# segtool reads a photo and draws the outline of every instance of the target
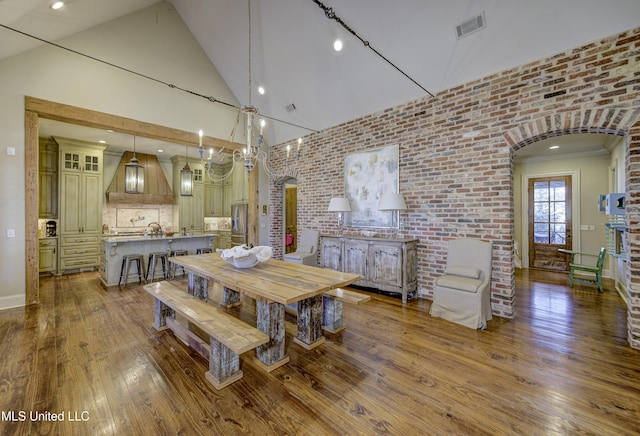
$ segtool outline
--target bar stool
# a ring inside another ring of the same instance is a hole
[[[187,275],[183,265],[176,265],[175,263],[171,263],[170,266],[170,274],[172,279],[176,277],[175,276],[176,268],[178,267],[182,268],[183,274],[183,275]],[[170,257],[175,256],[184,256],[188,255],[188,251],[186,250],[172,250],[169,255]]]
[[[137,269],[138,279],[139,277],[139,283],[142,283],[143,278],[145,274],[144,271],[144,262],[142,254],[127,254],[122,256],[122,261],[120,275],[118,284],[119,286],[122,281],[124,286],[126,287],[129,274],[129,269],[133,261],[135,261]]]
[[[204,247],[206,248],[199,248],[196,250],[196,254],[199,254],[212,253],[212,249],[208,247]]]
[[[155,275],[155,267],[158,260],[160,260],[162,264],[162,268],[163,278],[166,279],[168,278],[167,262],[168,262],[168,252],[153,252],[149,254],[149,259],[147,269],[147,274],[146,278],[147,282],[153,282]],[[149,281],[149,275],[152,278]]]

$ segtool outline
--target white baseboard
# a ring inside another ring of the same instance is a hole
[[[628,308],[629,304],[627,292],[625,284],[620,282],[616,281],[615,286],[616,291],[617,291],[621,298],[625,303]]]
[[[25,307],[25,294],[19,294],[15,295],[0,297],[0,310],[4,310],[19,307]]]

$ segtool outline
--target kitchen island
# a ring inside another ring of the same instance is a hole
[[[195,254],[198,248],[212,248],[212,243],[216,235],[211,234],[183,235],[164,236],[122,235],[103,235],[102,242],[100,270],[101,274],[101,283],[104,287],[117,286],[119,281],[123,255],[130,254],[143,254],[145,272],[147,266],[149,253],[158,252],[169,252],[175,250],[188,250],[188,254]],[[135,271],[135,266],[129,272]]]

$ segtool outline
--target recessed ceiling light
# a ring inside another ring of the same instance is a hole
[[[549,147],[550,150],[554,150],[559,148],[559,145],[553,145]]]
[[[163,149],[159,149],[158,148],[157,152],[161,153],[165,151]]]
[[[106,144],[106,141],[104,140],[99,140],[98,142],[102,144]]]
[[[64,6],[64,2],[60,1],[56,1],[52,3],[51,2],[50,7],[51,9],[56,10],[60,9]]]
[[[341,40],[340,39],[336,39],[334,42],[333,46],[335,51],[341,51],[343,47],[343,44]]]
[[[263,95],[265,94],[265,90],[264,87],[260,86],[259,85],[258,90],[259,94]]]

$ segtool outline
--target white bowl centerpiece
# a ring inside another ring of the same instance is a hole
[[[255,266],[259,263],[267,260],[272,257],[273,252],[272,247],[264,246],[259,246],[248,248],[245,244],[224,250],[220,249],[215,250],[221,254],[221,258],[237,268],[251,268]]]

